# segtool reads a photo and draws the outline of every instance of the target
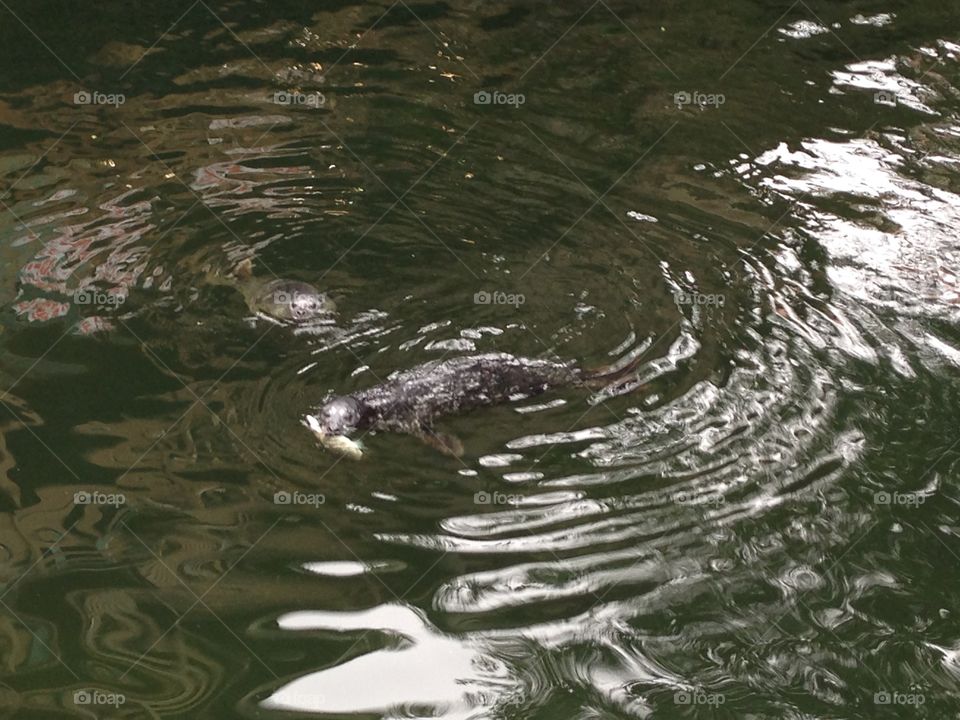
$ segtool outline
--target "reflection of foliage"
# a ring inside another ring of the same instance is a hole
[[[38,322],[47,321],[64,315],[70,310],[70,305],[65,303],[57,302],[49,299],[39,298],[35,299],[16,303],[13,307],[17,314],[32,322]]]

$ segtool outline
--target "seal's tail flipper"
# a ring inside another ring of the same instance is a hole
[[[250,258],[246,258],[237,264],[234,270],[234,275],[239,279],[244,279],[251,278],[253,274],[253,260]]]
[[[416,435],[420,440],[430,447],[446,455],[457,458],[461,457],[464,451],[464,447],[462,441],[454,435],[435,431],[432,427],[424,427]]]
[[[221,269],[212,267],[209,263],[203,266],[204,276],[205,282],[210,285],[227,286],[235,287],[238,280],[245,280],[251,278],[253,273],[253,263],[252,259],[248,258],[241,261],[231,269]]]
[[[642,364],[643,352],[638,349],[620,361],[608,365],[584,369],[581,376],[583,384],[592,389],[600,389],[617,385],[631,377]]]

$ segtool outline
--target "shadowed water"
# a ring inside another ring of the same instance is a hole
[[[630,4],[246,2],[82,7],[0,2],[7,72],[0,79],[0,259],[0,718],[229,718],[944,718],[960,713],[957,495],[960,322],[960,14],[947,3],[751,3],[635,7]],[[367,433],[360,463],[318,449],[302,418],[328,397],[364,390],[427,361],[494,351],[632,371],[601,389],[573,384],[436,422],[465,445],[461,458],[446,457],[406,434]],[[336,315],[298,324],[271,320],[236,270],[247,259],[263,285],[278,277],[308,283],[336,300]]]

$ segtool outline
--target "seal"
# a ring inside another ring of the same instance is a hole
[[[247,305],[251,312],[279,322],[295,323],[306,322],[331,316],[336,312],[336,304],[328,295],[319,291],[310,284],[295,280],[276,278],[258,278],[253,275],[253,260],[247,259],[240,262],[231,273],[224,275],[217,273],[208,273],[207,280],[213,284],[224,285],[235,288],[242,294]]]
[[[353,459],[361,459],[364,448],[350,436],[362,431],[376,430],[410,434],[447,455],[458,457],[463,453],[463,443],[454,436],[436,431],[434,421],[441,417],[539,394],[553,388],[577,384],[592,386],[618,378],[631,369],[588,371],[568,362],[518,357],[503,353],[488,353],[427,362],[408,370],[391,374],[385,382],[352,394],[332,397],[314,412],[304,417],[304,423],[313,433],[321,446],[337,454]]]

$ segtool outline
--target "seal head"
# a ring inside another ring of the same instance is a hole
[[[333,435],[349,435],[358,429],[362,418],[360,403],[354,398],[347,396],[338,396],[333,398],[321,407],[318,413],[318,418],[321,427],[326,434]]]
[[[348,396],[338,396],[331,399],[320,408],[316,415],[306,415],[305,424],[311,429],[321,446],[337,454],[353,459],[360,459],[364,452],[359,443],[348,436],[361,427],[364,418],[362,405],[355,399]]]
[[[320,292],[307,283],[289,280],[274,280],[267,283],[255,293],[249,304],[257,310],[277,319],[298,322],[304,322],[330,316],[336,311],[335,303],[324,293]]]

